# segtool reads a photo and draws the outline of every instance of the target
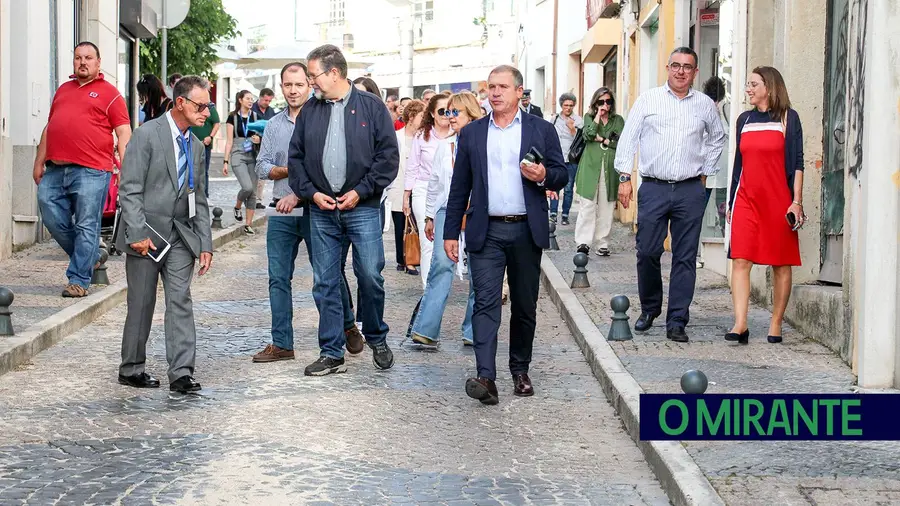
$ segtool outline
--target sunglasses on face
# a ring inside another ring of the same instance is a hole
[[[216,105],[215,104],[211,102],[206,104],[202,104],[195,102],[187,97],[183,97],[186,101],[191,103],[195,105],[197,107],[198,113],[201,113],[209,108],[213,107]]]
[[[611,99],[601,99],[597,101],[596,105],[598,106],[609,105],[611,108],[614,104],[614,100],[610,98]]]
[[[438,114],[444,116],[448,118],[452,116],[453,117],[458,117],[460,112],[458,109],[446,109],[442,108],[438,110]]]

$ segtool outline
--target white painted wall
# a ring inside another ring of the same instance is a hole
[[[9,136],[10,90],[10,24],[10,0],[0,0],[0,260],[9,257],[12,252],[12,170],[12,144]]]
[[[532,89],[532,102],[546,110],[544,102],[545,86],[549,84],[550,75],[552,71],[553,7],[553,0],[523,0],[525,5],[521,15],[521,20],[523,27],[523,45],[522,52],[523,56],[520,60],[520,70],[523,74],[526,88]],[[537,69],[544,68],[544,79],[539,83]],[[561,5],[567,0],[560,0]],[[585,19],[582,11],[581,19]]]

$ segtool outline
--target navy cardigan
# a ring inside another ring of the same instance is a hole
[[[803,137],[801,121],[797,112],[792,109],[788,109],[787,114],[785,141],[785,167],[786,183],[793,199],[794,193],[794,184],[796,171],[803,171]],[[754,109],[740,114],[736,123],[736,151],[734,159],[733,172],[729,202],[729,209],[733,208],[734,201],[742,170],[742,158],[740,150],[740,142],[741,132],[751,115],[764,114]]]

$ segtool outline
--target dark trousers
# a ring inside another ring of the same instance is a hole
[[[402,211],[395,211],[391,210],[395,240],[395,249],[396,261],[398,265],[406,266],[405,261],[404,238],[405,216]]]
[[[706,191],[698,179],[673,184],[645,181],[638,190],[638,225],[636,241],[638,283],[642,312],[657,315],[661,314],[663,294],[660,261],[664,248],[664,241],[671,226],[671,232],[673,257],[670,278],[668,309],[666,319],[667,329],[683,328],[689,323],[689,309],[694,294],[696,277],[696,262]]]
[[[509,270],[510,304],[511,309],[509,367],[512,374],[528,373],[531,357],[536,324],[536,307],[539,293],[541,250],[533,241],[527,222],[507,223],[491,220],[489,224],[484,247],[478,252],[469,252],[469,264],[475,296],[472,320],[474,344],[478,377],[496,380],[496,355],[502,310],[502,288],[505,271]]]

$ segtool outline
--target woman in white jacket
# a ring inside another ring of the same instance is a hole
[[[450,290],[456,264],[447,257],[443,247],[443,233],[447,202],[449,194],[456,149],[456,138],[452,137],[437,147],[427,188],[425,211],[425,236],[428,241],[434,242],[433,255],[424,294],[414,319],[411,338],[417,343],[429,347],[437,347],[440,337],[440,327]],[[451,96],[445,111],[454,132],[458,132],[470,122],[481,117],[483,112],[475,96],[467,91]],[[472,325],[471,320],[474,301],[474,293],[470,281],[469,294],[465,318],[462,327],[464,345],[472,345]]]
[[[399,169],[397,177],[385,190],[386,200],[390,204],[395,240],[397,271],[405,271],[412,275],[420,275],[415,265],[409,265],[405,262],[404,241],[404,231],[406,217],[404,213],[404,207],[409,207],[409,201],[404,196],[405,172],[408,157],[413,138],[420,127],[424,116],[425,104],[418,100],[411,100],[406,104],[402,117],[405,127],[396,131],[400,154]]]

